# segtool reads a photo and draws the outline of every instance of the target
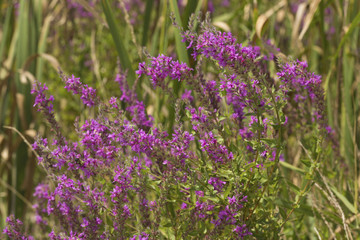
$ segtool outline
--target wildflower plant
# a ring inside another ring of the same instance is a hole
[[[94,117],[74,122],[78,140],[68,140],[61,132],[60,124],[56,121],[52,105],[53,97],[46,97],[46,86],[36,82],[32,92],[36,95],[35,104],[51,125],[55,134],[52,140],[39,137],[32,146],[39,156],[38,161],[47,171],[47,180],[35,188],[35,199],[36,223],[41,226],[42,236],[52,239],[276,239],[293,212],[303,202],[303,198],[312,185],[311,181],[322,158],[321,148],[332,133],[326,123],[320,77],[308,72],[306,63],[297,61],[279,64],[280,71],[272,78],[266,67],[271,58],[265,58],[259,47],[239,44],[231,34],[218,31],[206,21],[202,23],[199,32],[193,31],[194,25],[191,20],[188,31],[182,33],[195,63],[193,68],[170,57],[160,55],[140,64],[137,73],[139,77],[146,76],[154,87],[169,93],[170,101],[176,108],[177,120],[172,133],[163,130],[146,111],[146,105],[138,100],[136,92],[126,84],[126,74],[120,72],[116,79],[121,91],[120,97],[112,97],[106,102],[96,96],[96,90],[82,83],[78,77],[61,75],[67,90],[79,96],[85,106],[93,108],[96,113]],[[308,183],[303,190],[297,191],[293,206],[277,199],[283,189],[279,186],[284,181],[280,171],[280,161],[286,160],[286,137],[299,129],[293,126],[295,121],[301,121],[302,129],[314,131],[309,134],[321,136],[309,153],[315,160],[309,163],[307,179]],[[18,233],[19,223],[11,219],[5,232],[10,237]],[[183,95],[178,97],[172,93],[173,82],[183,82]],[[22,234],[23,240],[31,238]]]

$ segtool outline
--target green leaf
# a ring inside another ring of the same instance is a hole
[[[287,209],[292,209],[292,202],[277,198],[278,199],[274,199],[276,200],[274,201],[276,205]]]
[[[356,214],[356,209],[355,209],[353,204],[351,203],[350,202],[346,197],[339,192],[338,192],[336,188],[332,186],[330,186],[331,189],[335,194],[343,203],[353,214]]]
[[[183,16],[182,14],[183,20],[182,18],[182,23],[184,27],[188,24],[189,19],[192,13],[195,13],[197,6],[197,1],[188,1],[186,6],[185,9]]]
[[[2,58],[5,47],[6,41],[8,37],[10,24],[11,24],[11,14],[13,9],[11,3],[9,7],[7,10],[5,20],[3,27],[2,36],[2,41],[0,41],[0,59],[2,62]]]
[[[163,225],[162,226],[162,227],[167,228],[168,227],[172,227],[173,225],[170,221],[169,222]]]
[[[187,49],[185,44],[182,40],[181,33],[179,29],[175,27],[175,37],[176,51],[178,55],[179,60],[184,63],[186,63],[189,67],[189,61]],[[170,0],[170,2],[171,10],[174,12],[176,21],[179,26],[182,27],[182,23],[181,19],[180,14],[176,0]],[[175,108],[171,107],[169,110],[169,126],[168,130],[170,135],[171,135],[173,131],[173,127],[175,119]],[[181,92],[181,82],[179,81],[174,81],[173,84],[173,90],[176,97],[180,96],[179,95],[179,92]]]
[[[296,212],[298,212],[304,214],[308,216],[313,216],[314,214],[312,209],[309,205],[301,204],[300,205],[295,211]]]
[[[182,42],[182,39],[181,34],[179,29],[175,28],[175,33],[176,49],[180,61],[186,63],[188,66],[189,64],[189,60],[187,51],[186,46],[184,42]],[[183,27],[177,2],[176,0],[170,0],[170,3],[171,9],[174,13],[175,15],[175,19],[177,23],[180,27]]]
[[[45,52],[46,48],[47,39],[50,25],[53,19],[54,18],[50,15],[45,18],[44,24],[41,30],[41,33],[39,38],[38,49],[38,54],[41,54]],[[37,80],[41,82],[42,80],[42,76],[44,61],[44,59],[40,58],[39,57],[36,67],[36,74]]]
[[[225,200],[227,198],[229,194],[232,189],[232,185],[231,181],[228,185],[228,186],[225,191],[223,195],[224,197]]]
[[[269,145],[270,148],[274,148],[277,147],[278,140],[276,139],[271,139],[261,138],[261,142],[262,141]]]
[[[354,19],[350,25],[346,33],[342,38],[334,56],[333,56],[329,72],[328,73],[325,82],[324,88],[325,92],[327,91],[329,84],[330,78],[333,72],[334,67],[335,69],[336,61],[337,59],[340,54],[342,48],[345,43],[346,40],[350,37],[353,32],[358,26],[360,22],[360,12],[359,12]]]
[[[131,88],[134,84],[136,77],[132,67],[131,60],[122,40],[123,38],[124,37],[120,36],[120,31],[111,9],[109,2],[110,1],[104,0],[101,1],[101,2],[104,13],[105,14],[107,23],[118,53],[118,56],[120,60],[121,66],[124,70],[128,70],[128,83]],[[142,95],[139,88],[140,87],[137,87],[137,94],[140,99]]]
[[[298,168],[286,162],[279,161],[281,162],[278,163],[284,167],[299,173],[304,174],[305,172],[305,170]]]
[[[167,202],[166,205],[166,207],[168,211],[171,215],[172,218],[175,219],[176,215],[173,203],[171,202]]]
[[[160,231],[162,235],[168,239],[174,240],[176,239],[174,233],[174,232],[172,228],[164,227],[159,227],[159,231]]]
[[[143,32],[142,41],[142,46],[146,46],[147,42],[148,36],[149,25],[151,20],[151,12],[154,0],[147,0],[146,3],[145,13],[144,18]]]
[[[194,188],[193,187],[190,191],[191,200],[192,204],[194,204],[195,206],[196,202],[196,196]]]
[[[287,183],[292,190],[298,194],[299,194],[301,190],[300,189],[299,187],[295,185],[291,182],[289,181],[287,181]]]

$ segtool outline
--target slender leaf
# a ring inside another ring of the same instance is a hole
[[[184,42],[182,42],[182,38],[181,35],[180,30],[176,28],[175,31],[176,50],[180,61],[185,63],[189,65],[189,60],[187,51],[186,46]],[[176,0],[170,0],[170,3],[171,9],[174,13],[177,24],[181,27],[183,27],[181,19],[180,14]]]
[[[0,62],[2,62],[2,58],[6,44],[8,38],[9,30],[11,22],[11,14],[13,10],[13,7],[9,7],[7,10],[4,24],[2,36],[2,41],[0,41]]]
[[[338,192],[336,188],[332,186],[330,186],[331,189],[335,194],[351,212],[355,214],[356,213],[356,209],[355,209],[353,204],[351,203],[350,202],[346,197],[339,192]]]
[[[336,61],[340,53],[342,48],[346,41],[351,35],[356,28],[357,28],[360,23],[360,12],[359,12],[354,19],[350,25],[346,33],[342,38],[339,45],[338,46],[335,54],[332,58],[332,60],[330,68],[326,78],[324,87],[326,92],[328,87],[330,78],[333,72],[333,70],[335,67]]]
[[[182,25],[183,25],[185,29],[187,25],[190,17],[191,15],[192,14],[196,12],[196,8],[197,8],[198,1],[188,1],[188,2],[185,8],[184,14],[182,16]]]
[[[298,168],[286,162],[279,161],[281,162],[278,163],[284,167],[299,173],[304,174],[305,172],[305,170]]]
[[[38,54],[41,54],[45,52],[47,39],[49,30],[49,27],[52,20],[53,19],[51,15],[50,15],[45,18],[45,19],[43,27],[42,27],[38,45]],[[36,74],[37,80],[41,82],[42,80],[42,76],[44,61],[42,58],[38,58],[36,68]]]
[[[124,44],[121,37],[119,28],[115,19],[109,3],[107,0],[102,0],[101,2],[104,13],[105,14],[107,23],[109,27],[110,31],[111,34],[117,50],[121,65],[124,70],[128,70],[128,81],[129,86],[133,86],[134,83],[136,78],[135,73],[132,67],[132,62],[126,48],[125,49]],[[141,95],[139,91],[139,87],[137,87],[138,98],[139,96],[141,99]]]
[[[148,32],[150,24],[151,18],[151,13],[153,9],[153,6],[154,0],[147,0],[146,3],[145,13],[144,17],[143,30],[142,43],[141,41],[142,46],[146,46],[148,38]]]

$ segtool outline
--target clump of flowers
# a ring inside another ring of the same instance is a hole
[[[319,77],[306,71],[306,62],[283,63],[277,76],[279,84],[275,84],[266,69],[259,47],[239,44],[231,34],[217,31],[206,22],[202,26],[200,33],[189,31],[182,33],[197,64],[195,68],[163,55],[152,57],[150,63],[140,63],[137,75],[149,77],[154,88],[159,87],[171,94],[171,81],[181,81],[186,84],[184,94],[176,100],[174,95],[170,96],[171,101],[177,101],[177,121],[171,134],[154,124],[154,118],[146,112],[145,104],[137,99],[137,94],[126,84],[126,73],[115,76],[121,91],[120,97],[111,97],[109,101],[101,101],[96,95],[95,90],[84,84],[75,76],[68,77],[61,75],[67,90],[79,95],[86,107],[99,109],[95,116],[75,123],[75,130],[79,139],[71,141],[62,135],[60,125],[55,119],[52,105],[53,97],[46,97],[44,84],[36,83],[32,92],[36,95],[35,105],[43,112],[56,133],[50,144],[48,139],[38,137],[33,146],[48,174],[48,179],[37,187],[34,195],[37,200],[35,205],[36,221],[41,227],[43,236],[52,239],[213,239],[276,238],[283,224],[288,218],[278,215],[278,209],[284,206],[274,204],[273,198],[278,195],[279,163],[284,145],[284,132],[289,126],[289,119],[302,119],[304,115],[310,115],[312,120],[303,124],[316,124],[326,139],[326,123],[323,98]],[[213,66],[217,74],[205,75],[207,63]],[[11,236],[17,228],[11,227],[5,233]],[[305,110],[306,106],[311,106],[310,110]],[[296,107],[290,104],[296,102]]]
[[[33,240],[35,239],[31,236],[26,236],[28,235],[24,234],[23,223],[19,220],[14,218],[13,214],[12,216],[10,216],[6,219],[7,227],[6,226],[3,230],[3,233],[7,235],[8,237],[12,239],[27,240]]]

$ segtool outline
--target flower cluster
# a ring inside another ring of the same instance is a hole
[[[7,227],[6,226],[3,230],[3,233],[6,234],[9,238],[13,239],[26,240],[33,240],[35,239],[31,236],[27,236],[25,233],[24,235],[23,224],[20,220],[14,218],[13,214],[12,216],[10,216],[6,219]]]
[[[140,76],[145,75],[149,76],[152,83],[154,87],[160,86],[164,89],[166,85],[165,80],[168,76],[173,80],[175,79],[181,81],[185,79],[189,76],[192,69],[188,67],[185,63],[179,63],[179,61],[175,61],[170,57],[161,54],[157,57],[153,57],[150,66],[147,66],[145,62],[139,64],[139,69],[136,73]]]
[[[246,202],[247,202],[247,196],[242,196],[238,194],[231,197],[228,197],[228,205],[223,210],[219,211],[217,219],[211,222],[215,225],[215,229],[218,231],[224,228],[229,225],[233,227],[232,231],[236,233],[240,238],[242,238],[246,236],[252,235],[252,233],[247,229],[246,224],[240,225],[237,224],[236,215],[238,215],[241,210]]]
[[[287,113],[293,111],[292,101],[300,113],[295,112],[298,119],[309,113],[313,120],[321,126],[325,126],[324,102],[319,77],[307,72],[305,62],[285,63],[278,75],[281,84],[277,86],[265,72],[258,47],[246,46],[236,43],[236,39],[229,33],[222,33],[209,28],[203,28],[200,34],[190,32],[182,33],[195,58],[199,58],[195,71],[185,64],[163,55],[151,58],[149,64],[139,63],[138,76],[148,76],[154,88],[160,87],[171,93],[170,81],[186,81],[184,95],[177,100],[176,123],[170,134],[155,124],[152,116],[147,115],[144,102],[139,101],[135,92],[127,85],[126,74],[118,74],[115,80],[119,85],[122,94],[103,102],[97,97],[94,89],[80,82],[79,78],[62,76],[67,90],[80,95],[84,105],[92,107],[98,105],[99,113],[75,123],[76,138],[67,139],[57,130],[51,145],[45,138],[37,138],[33,146],[48,174],[46,181],[37,187],[34,195],[37,200],[35,205],[36,219],[44,235],[51,239],[158,239],[162,238],[179,239],[220,239],[224,238],[241,239],[252,236],[259,238],[271,238],[281,229],[273,215],[283,207],[272,202],[278,193],[278,165],[283,147],[283,132],[291,118]],[[46,116],[54,130],[60,128],[54,117],[52,105],[53,97],[46,98],[46,86],[36,82],[33,93],[37,94],[35,104]],[[9,236],[20,236],[20,223],[11,220],[5,233]],[[205,60],[213,64],[216,73],[204,75]],[[307,100],[313,108],[306,113],[304,109]],[[274,226],[270,233],[263,230],[268,226]],[[259,211],[260,204],[267,204]]]
[[[81,98],[83,102],[86,106],[91,107],[95,105],[96,101],[98,101],[96,95],[96,90],[91,87],[88,87],[88,85],[84,84],[81,83],[80,78],[75,78],[73,74],[72,77],[71,77],[66,80],[65,81],[66,84],[65,89],[67,89],[69,92],[72,91],[74,95],[75,94],[81,94]]]
[[[317,75],[314,73],[308,72],[307,67],[308,67],[307,63],[297,60],[296,62],[288,63],[282,65],[279,72],[277,74],[281,83],[280,87],[284,92],[289,103],[286,108],[286,110],[292,113],[288,114],[291,117],[295,116],[306,125],[305,123],[308,119],[313,122],[317,122],[320,127],[324,129],[328,129],[325,112],[324,90],[321,86],[321,76]],[[309,102],[311,107],[309,109]]]
[[[38,107],[38,111],[42,112],[47,120],[50,124],[55,132],[58,139],[60,143],[63,143],[65,139],[64,138],[60,130],[60,127],[55,118],[52,101],[53,103],[54,99],[55,98],[51,95],[47,98],[45,92],[48,88],[44,82],[43,86],[41,83],[37,82],[33,84],[33,89],[32,87],[31,94],[36,94],[35,100],[34,107],[37,106]]]
[[[195,60],[198,55],[202,55],[207,58],[212,58],[218,62],[221,67],[227,67],[231,68],[236,69],[242,73],[247,72],[251,68],[257,65],[256,58],[260,56],[260,48],[256,46],[255,47],[249,46],[243,46],[242,44],[236,43],[236,39],[232,35],[230,32],[211,31],[207,30],[202,33],[203,34],[198,35],[188,31],[183,35],[183,41],[188,41],[189,43],[188,47],[193,49],[192,57],[193,56]]]
[[[51,102],[55,101],[53,95],[49,95],[51,96],[47,98],[45,94],[45,91],[49,89],[48,88],[45,83],[43,86],[41,83],[36,83],[33,85],[33,89],[31,90],[31,94],[35,94],[36,92],[35,102],[33,106],[33,107],[38,106],[38,111],[40,111],[48,115],[53,114],[53,105]]]
[[[219,144],[217,140],[215,139],[213,133],[209,132],[204,134],[204,138],[199,140],[202,150],[207,152],[211,160],[212,160],[216,163],[223,163],[229,161],[233,159],[233,153],[229,152],[226,146]]]
[[[119,87],[122,93],[122,95],[119,100],[123,102],[128,104],[127,108],[126,109],[130,114],[132,118],[132,121],[139,127],[145,129],[151,128],[153,125],[153,117],[148,115],[147,115],[144,103],[142,101],[138,101],[136,93],[132,90],[129,87],[126,80],[126,73],[122,73],[117,75],[115,80],[119,85]],[[116,98],[112,97],[110,101],[112,101],[110,103],[113,107],[117,108],[119,107],[115,104],[116,102]]]

